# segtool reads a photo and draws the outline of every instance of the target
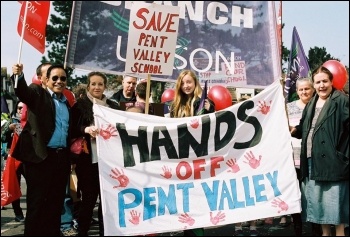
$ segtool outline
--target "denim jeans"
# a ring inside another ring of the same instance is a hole
[[[65,198],[61,216],[61,230],[64,230],[69,229],[73,227],[73,200],[70,194],[70,179],[68,179],[66,191],[66,196]]]

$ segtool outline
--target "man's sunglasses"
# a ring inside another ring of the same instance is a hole
[[[62,76],[64,77],[53,76],[52,79],[53,81],[57,81],[59,79],[63,82],[65,82],[67,79],[67,77]]]

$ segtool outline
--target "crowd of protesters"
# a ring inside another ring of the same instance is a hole
[[[108,98],[104,94],[108,79],[102,72],[92,72],[87,75],[87,85],[71,105],[65,92],[68,79],[66,69],[61,65],[48,64],[40,64],[38,78],[43,84],[26,84],[22,64],[14,64],[12,68],[12,80],[17,82],[15,93],[19,100],[12,115],[13,123],[10,128],[10,134],[15,131],[15,125],[20,123],[21,107],[27,106],[27,120],[21,129],[13,155],[24,166],[18,172],[26,178],[27,188],[27,209],[25,217],[17,202],[12,203],[16,221],[24,222],[24,236],[75,236],[87,236],[90,228],[96,203],[98,203],[98,220],[100,235],[104,235],[102,208],[100,189],[96,141],[99,129],[95,126],[92,107],[96,103],[121,111],[120,102],[132,102],[134,110],[138,102],[142,105],[137,112],[145,113],[144,105],[145,99],[143,93],[137,91],[137,78],[127,75],[123,78],[123,88]],[[321,66],[312,72],[312,78],[299,78],[296,85],[299,99],[287,105],[292,140],[293,154],[297,176],[300,183],[302,212],[293,214],[291,218],[296,236],[302,236],[302,223],[309,222],[313,224],[312,231],[313,235],[331,236],[331,226],[334,226],[336,236],[344,236],[349,223],[349,96],[332,86],[333,75],[327,68]],[[169,107],[170,117],[175,118],[188,117],[215,112],[215,103],[206,97],[202,107],[200,105],[202,90],[195,72],[185,69],[178,76],[175,86],[175,96]],[[67,179],[74,168],[77,175],[79,196],[81,201],[78,210],[76,231],[62,232],[61,223],[62,211],[69,188]],[[72,142],[81,137],[86,141],[84,152],[74,155],[69,148]],[[205,236],[205,228],[183,230],[183,236]],[[256,221],[252,221],[250,236],[258,236]],[[236,225],[235,236],[243,236],[242,225]],[[281,227],[287,227],[287,216],[281,216]],[[144,93],[147,84],[139,84]],[[12,138],[8,138],[9,144]]]

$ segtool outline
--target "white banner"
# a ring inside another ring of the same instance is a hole
[[[165,75],[172,75],[175,54],[176,42],[179,24],[179,14],[180,8],[176,6],[167,6],[156,4],[149,4],[141,2],[133,2],[130,15],[129,34],[134,37],[128,37],[128,42],[125,69],[126,73]]]
[[[300,193],[292,156],[291,138],[288,127],[281,84],[277,81],[251,99],[214,113],[199,116],[183,118],[168,118],[115,110],[94,104],[95,124],[101,129],[97,140],[105,234],[113,236],[168,232],[203,227],[212,227],[262,218],[277,216],[300,212]]]

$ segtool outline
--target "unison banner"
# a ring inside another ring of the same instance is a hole
[[[154,1],[155,4],[171,5],[178,6],[180,10],[178,35],[176,41],[175,57],[173,65],[173,73],[169,76],[163,76],[155,75],[152,80],[174,81],[182,70],[187,69],[195,70],[202,84],[208,80],[208,86],[216,85],[258,88],[264,88],[280,78],[281,68],[276,28],[276,15],[273,1],[160,1]],[[66,58],[67,65],[72,67],[89,70],[95,70],[107,73],[116,74],[124,74],[126,59],[128,37],[138,37],[129,34],[130,12],[133,2],[129,1],[74,1],[71,22]],[[151,22],[147,22],[147,28],[157,29],[163,25],[164,21],[159,14],[154,14]],[[147,60],[146,55],[141,60]],[[146,75],[141,74],[140,77],[146,77]],[[146,73],[153,75],[151,71]]]
[[[193,117],[181,118],[169,118],[115,110],[94,104],[95,125],[100,129],[97,145],[105,231],[106,235],[116,236],[166,232],[203,227],[212,227],[262,218],[291,214],[301,212],[300,193],[292,156],[291,138],[285,113],[282,89],[280,82],[276,81],[255,97],[217,112]]]

